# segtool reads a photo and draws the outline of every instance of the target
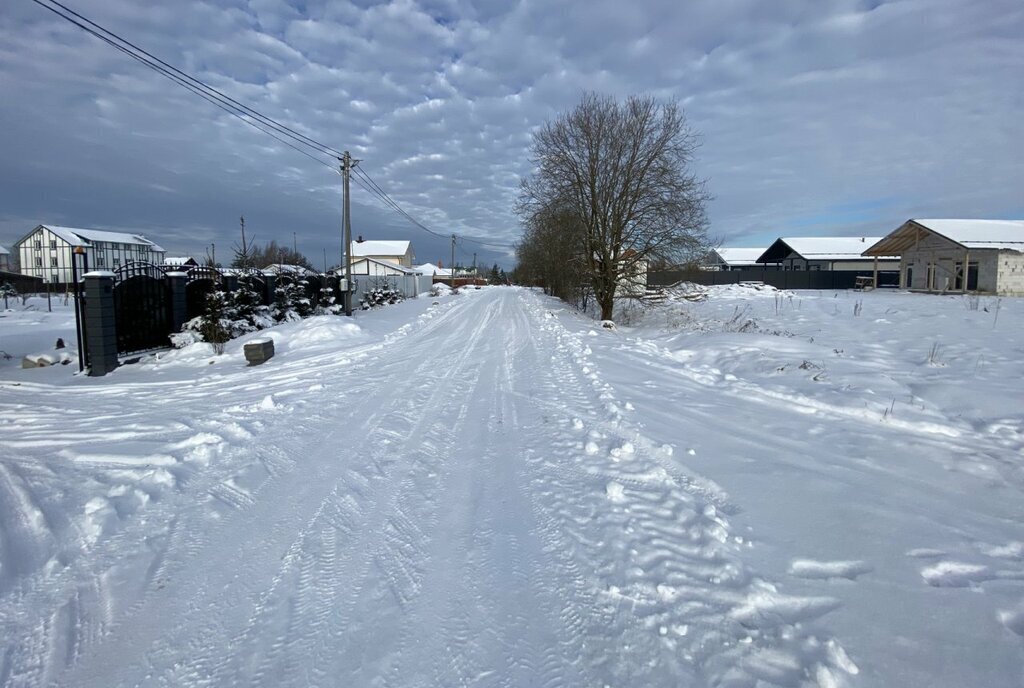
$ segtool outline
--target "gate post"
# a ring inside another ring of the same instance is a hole
[[[276,294],[275,290],[276,286],[276,275],[270,274],[264,277],[265,292],[264,297],[264,305],[271,306],[276,302]]]
[[[169,308],[170,322],[172,333],[180,332],[183,324],[187,321],[187,301],[186,296],[187,274],[182,272],[170,272],[166,274],[169,286],[168,297],[170,301]]]
[[[238,279],[237,275],[222,275],[223,291],[230,293],[236,291],[238,288]]]
[[[94,271],[84,274],[85,307],[84,311],[85,327],[85,348],[88,353],[89,369],[89,376],[102,376],[114,370],[118,365],[115,311],[113,291],[115,276],[111,271]]]

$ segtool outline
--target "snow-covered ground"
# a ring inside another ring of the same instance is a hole
[[[404,303],[350,318],[324,316],[250,335],[274,337],[278,354],[262,367],[246,368],[239,339],[218,358],[201,345],[144,359],[99,380],[76,375],[77,365],[21,370],[20,356],[50,350],[57,336],[73,347],[75,323],[65,308],[0,313],[0,393],[0,685],[643,686],[1019,686],[1024,680],[1024,301],[883,293],[780,292],[733,286],[673,297],[607,330],[533,291],[499,287]]]

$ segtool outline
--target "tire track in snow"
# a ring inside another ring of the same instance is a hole
[[[587,371],[585,346],[552,318],[539,319],[538,349],[555,352],[550,363],[537,364],[554,372],[542,381],[545,398],[573,398],[575,415],[599,430],[589,438],[602,441],[606,449],[594,451],[570,434],[582,432],[565,413],[555,416],[565,429],[554,450],[537,444],[533,449],[541,507],[551,515],[552,538],[569,571],[578,571],[583,593],[595,597],[609,620],[602,634],[589,625],[587,660],[603,682],[615,685],[716,685],[723,682],[749,686],[760,680],[783,684],[814,683],[825,686],[841,685],[858,671],[835,641],[822,641],[799,626],[835,608],[836,602],[827,598],[799,598],[783,595],[771,583],[756,578],[742,563],[742,545],[730,536],[728,522],[708,497],[707,488],[668,471],[656,445],[633,428],[614,399],[614,391]],[[615,651],[647,659],[647,664],[615,658]]]
[[[237,663],[217,656],[210,648],[218,645],[207,641],[222,636],[226,630],[222,620],[218,619],[198,628],[192,627],[188,639],[178,643],[168,637],[156,650],[151,652],[146,667],[134,667],[128,674],[148,673],[153,676],[161,676],[175,684],[194,685],[210,681],[215,682],[237,680],[239,675]],[[370,517],[356,531],[364,535],[363,545],[372,542],[379,530],[379,525],[395,504],[395,500],[400,496],[396,486],[400,483],[393,475],[396,470],[408,471],[416,465],[416,460],[400,462],[393,457],[395,449],[381,449],[378,443],[387,433],[376,433],[371,426],[368,438],[364,441],[367,456],[371,458],[367,465],[366,473],[374,482],[377,492],[371,495],[373,510]],[[419,430],[436,419],[434,413],[442,398],[451,392],[448,385],[439,385],[434,389],[421,390],[424,398],[402,394],[400,385],[396,393],[378,401],[378,407],[389,398],[399,416],[393,417],[372,408],[364,409],[364,413],[378,424],[402,419],[402,408],[413,415],[405,415],[410,443]],[[290,590],[288,576],[303,549],[306,537],[319,517],[315,515],[299,530],[299,537],[293,541],[285,556],[277,584],[284,595]],[[425,369],[432,367],[447,371],[448,377],[455,377],[464,356],[452,360],[451,351],[440,350],[425,358],[419,356],[414,347],[404,353],[413,359],[420,358],[419,365]],[[366,571],[370,563],[369,547],[360,546],[360,542],[348,543],[346,551],[350,553],[349,569]],[[280,645],[279,657],[288,662],[290,632],[286,628],[283,632],[258,634]],[[268,684],[278,682],[269,680],[270,672],[282,664],[271,667],[264,662],[255,668],[252,675]],[[171,658],[174,652],[181,653],[181,647],[190,648],[190,662],[174,664]],[[204,608],[203,595],[199,594],[189,606],[194,609]],[[461,347],[468,342],[455,333],[451,341]],[[365,580],[368,574],[358,574],[340,580]],[[274,597],[274,583],[263,595],[266,600]],[[420,383],[413,374],[405,386],[412,387]],[[263,500],[247,511],[249,515],[258,510],[267,500]],[[236,581],[237,592],[244,594],[246,585]],[[252,557],[246,553],[234,558],[248,562]],[[158,607],[147,609],[147,614],[159,615]],[[294,618],[299,609],[295,607],[286,617]],[[359,588],[358,582],[353,590],[358,598]],[[383,380],[387,371],[377,371]],[[302,682],[295,677],[286,677],[290,681]],[[201,589],[204,581],[194,581]],[[484,330],[482,326],[476,329],[479,334]],[[327,509],[321,508],[318,513],[326,513]],[[259,603],[255,617],[259,618]],[[81,675],[88,675],[84,668]],[[298,454],[304,450],[299,446]],[[394,350],[393,355],[402,353]]]
[[[168,548],[175,547],[173,562],[168,566],[167,549],[155,551],[145,543],[151,539],[152,529],[145,521],[131,521],[93,548],[80,547],[91,556],[76,556],[56,570],[26,580],[4,600],[4,608],[0,612],[0,628],[6,637],[25,637],[25,641],[7,649],[4,655],[8,667],[46,665],[46,648],[52,646],[55,626],[48,616],[37,622],[24,610],[53,608],[55,614],[78,595],[79,589],[99,589],[108,572],[135,564],[130,560],[143,557],[147,550],[151,561],[163,557],[165,562],[159,566],[160,576],[146,577],[146,584],[155,586],[143,591],[137,602],[117,612],[129,616],[137,614],[148,598],[164,586],[169,574],[180,574],[186,563],[195,557],[207,543],[206,532],[210,525],[204,513],[195,513],[194,494],[211,490],[239,471],[239,461],[226,458],[189,477],[189,494],[175,495],[158,503],[146,515],[154,521],[174,521],[176,512],[184,513],[199,526],[177,530],[185,537],[167,538]],[[114,612],[108,599],[102,604],[87,605],[77,617],[83,628],[90,624],[90,614],[110,615]],[[150,396],[164,394],[158,385],[126,385],[138,388],[138,403],[143,406]],[[405,338],[411,328],[404,325],[401,331],[379,343],[363,348],[368,352],[386,347]],[[334,363],[333,369],[369,370],[370,362],[364,361],[351,365],[356,358],[350,351],[344,365]],[[224,382],[214,380],[198,385],[195,395],[199,399]],[[228,449],[250,463],[252,454],[236,444]],[[442,310],[441,317],[416,323],[423,328],[438,327],[445,314]],[[101,404],[105,389],[83,388],[82,393],[93,394]],[[173,432],[193,432],[190,424],[172,423]],[[106,631],[86,633],[87,643],[92,643]],[[42,679],[28,681],[25,685],[42,685]],[[288,469],[287,462],[276,462],[277,468]],[[239,428],[246,438],[254,437],[251,432]],[[110,399],[111,403],[120,404],[120,399]],[[75,470],[75,466],[65,466],[64,470]],[[226,415],[230,427],[232,414]],[[313,427],[308,434],[315,436]],[[98,415],[103,416],[101,406]]]

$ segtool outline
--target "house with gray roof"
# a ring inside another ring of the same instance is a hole
[[[1024,296],[1024,220],[922,219],[910,219],[863,251],[863,256],[896,254],[900,257],[900,286],[907,289],[930,292],[978,292],[1009,296]]]
[[[74,254],[84,254],[89,270],[116,270],[124,264],[134,261],[145,261],[158,265],[164,263],[165,249],[140,234],[65,227],[56,225],[39,225],[13,245],[19,256],[21,273],[42,279],[45,284],[65,285],[73,283],[72,268],[72,258]]]
[[[758,263],[758,259],[766,249],[762,247],[755,248],[739,247],[718,247],[708,252],[702,265],[705,269],[723,271],[758,269],[764,268],[777,269],[778,264],[770,264]]]
[[[812,271],[816,270],[841,271],[855,271],[860,272],[873,270],[876,256],[880,270],[895,270],[899,260],[898,255],[882,255],[867,257],[863,255],[864,250],[878,241],[880,237],[783,237],[777,239],[756,259],[759,264],[780,264],[783,271]]]

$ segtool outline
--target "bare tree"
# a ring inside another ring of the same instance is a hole
[[[690,170],[699,139],[688,126],[682,109],[674,102],[662,103],[649,96],[632,96],[621,103],[612,98],[588,93],[573,110],[544,125],[533,137],[532,160],[537,169],[523,182],[516,210],[528,228],[550,222],[551,213],[569,213],[581,234],[579,253],[585,277],[604,318],[611,319],[617,290],[651,260],[678,264],[704,249],[707,240],[704,204],[708,199],[704,184]]]
[[[526,220],[524,236],[516,247],[518,263],[517,281],[543,287],[546,293],[558,297],[579,307],[585,307],[589,290],[589,283],[586,278],[583,251],[585,235],[578,219],[567,206],[554,204],[549,207],[542,209]]]

